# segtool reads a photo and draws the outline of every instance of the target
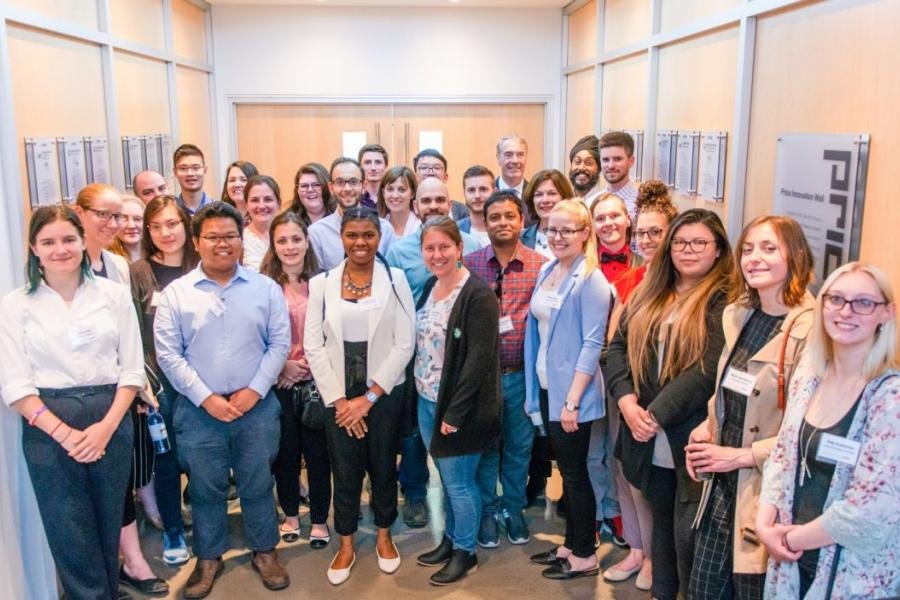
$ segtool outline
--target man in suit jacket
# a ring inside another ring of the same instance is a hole
[[[502,172],[495,182],[497,190],[512,189],[521,200],[528,182],[524,176],[527,160],[527,143],[525,139],[517,135],[508,135],[503,137],[498,141],[496,150],[497,160]]]

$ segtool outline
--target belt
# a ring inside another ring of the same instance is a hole
[[[514,366],[501,366],[501,374],[504,375],[518,373],[523,371],[523,365],[516,365]]]
[[[105,384],[89,386],[83,386],[67,388],[38,388],[39,397],[46,397],[57,398],[78,396],[82,397],[102,393],[114,393],[118,386],[117,383]]]

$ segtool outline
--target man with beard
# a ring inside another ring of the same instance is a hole
[[[569,154],[570,162],[569,180],[573,185],[576,196],[583,198],[588,208],[595,198],[603,192],[598,185],[600,170],[599,138],[592,134],[583,137],[573,146]]]
[[[605,191],[614,193],[625,201],[632,223],[636,222],[636,201],[638,193],[638,186],[629,179],[629,172],[634,163],[634,141],[630,134],[620,131],[611,131],[603,135],[598,142],[601,172],[608,185]]]

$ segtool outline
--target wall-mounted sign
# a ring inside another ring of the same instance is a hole
[[[685,195],[696,195],[697,189],[700,137],[700,131],[682,131],[677,134],[675,173],[675,189]]]
[[[658,179],[670,186],[674,186],[674,170],[676,159],[676,147],[677,131],[663,130],[656,133],[655,161],[654,178]]]
[[[146,137],[144,143],[145,159],[144,163],[146,169],[162,173],[161,169],[162,161],[160,151],[159,134],[152,134],[147,136]],[[126,185],[130,185],[131,182],[126,182]]]
[[[25,154],[31,207],[36,207],[55,204],[61,201],[59,178],[55,140],[51,138],[25,138]]]
[[[643,148],[644,144],[644,131],[637,129],[626,129],[622,131],[631,135],[634,142],[634,163],[629,172],[629,178],[635,181],[642,181]]]
[[[721,202],[724,198],[727,133],[723,132],[706,132],[701,135],[700,148],[699,196],[705,199]]]
[[[83,138],[65,137],[56,138],[58,163],[62,193],[62,197],[65,202],[73,202],[81,188],[85,186],[87,181],[85,146]]]
[[[840,265],[858,258],[859,254],[868,154],[869,134],[783,134],[778,137],[773,208],[775,213],[788,215],[797,220],[803,229],[814,254],[816,286],[820,285],[827,276]]]
[[[107,138],[97,137],[85,137],[84,142],[86,158],[86,162],[87,178],[88,182],[104,183],[111,184],[109,147]]]
[[[123,136],[122,140],[123,162],[126,185],[129,187],[133,179],[136,174],[144,170],[144,136]]]
[[[162,134],[158,136],[159,138],[159,145],[161,157],[161,169],[160,173],[166,178],[170,178],[173,177],[174,171],[173,156],[174,150],[171,136],[167,134]]]

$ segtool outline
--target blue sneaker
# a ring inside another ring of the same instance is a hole
[[[163,532],[163,561],[169,565],[177,565],[182,564],[188,561],[190,556],[186,543],[183,530],[179,528],[173,528]]]
[[[507,532],[508,541],[512,544],[519,545],[528,543],[530,539],[530,535],[529,530],[521,512],[510,513],[508,510],[504,509],[502,515]]]

